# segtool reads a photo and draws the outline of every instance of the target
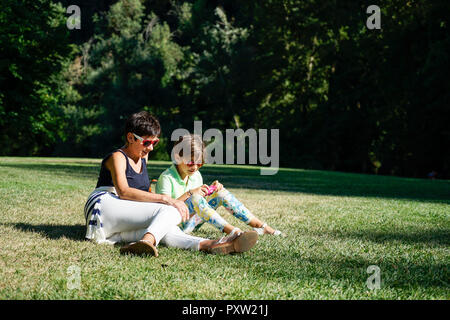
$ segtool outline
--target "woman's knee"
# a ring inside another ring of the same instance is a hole
[[[160,213],[172,221],[174,225],[179,225],[177,224],[181,223],[181,215],[180,213],[175,207],[171,206],[165,206],[162,208]]]

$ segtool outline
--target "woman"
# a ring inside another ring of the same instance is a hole
[[[244,205],[217,180],[213,182],[212,186],[215,186],[215,190],[211,195],[206,184],[203,184],[203,180],[199,170],[204,163],[204,152],[205,146],[201,138],[197,135],[190,134],[182,137],[175,143],[173,151],[174,163],[160,175],[156,187],[157,194],[164,194],[169,196],[176,200],[185,202],[189,209],[189,219],[182,224],[182,231],[189,233],[200,228],[206,221],[218,229],[228,234],[242,231],[228,222],[215,211],[221,204],[235,217],[252,227],[259,234],[281,235],[281,232],[272,228],[252,214]],[[190,154],[184,155],[182,150],[190,150]]]
[[[132,242],[119,249],[121,253],[147,254],[158,256],[157,247],[159,243],[178,248],[198,250],[218,254],[226,254],[236,252],[244,252],[252,248],[257,240],[257,233],[234,233],[219,240],[211,240],[187,235],[176,225],[187,220],[189,215],[186,205],[181,201],[166,196],[148,192],[150,185],[146,167],[148,156],[158,142],[161,129],[158,120],[145,111],[131,115],[125,124],[125,135],[126,143],[123,147],[108,154],[103,160],[96,188],[88,198],[85,208],[85,216],[87,224],[86,238],[101,243]]]

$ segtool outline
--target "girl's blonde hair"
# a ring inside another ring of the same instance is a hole
[[[184,157],[183,150],[190,150],[191,156],[191,160],[197,161],[201,156],[201,164],[204,165],[204,158],[205,144],[200,136],[195,134],[189,134],[182,136],[175,142],[174,147],[180,144],[181,150],[180,149],[177,156]]]

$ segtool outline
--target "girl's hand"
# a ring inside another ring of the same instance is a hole
[[[197,188],[193,189],[191,189],[191,191],[193,194],[197,194],[203,197],[207,194],[208,190],[208,185],[204,184],[203,185]]]
[[[218,180],[216,180],[211,184],[214,185],[217,187],[217,191],[218,191],[222,190],[223,186]]]

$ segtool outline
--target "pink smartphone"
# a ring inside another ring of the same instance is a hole
[[[208,187],[208,191],[206,195],[207,196],[211,195],[217,188],[216,185],[212,185]]]

